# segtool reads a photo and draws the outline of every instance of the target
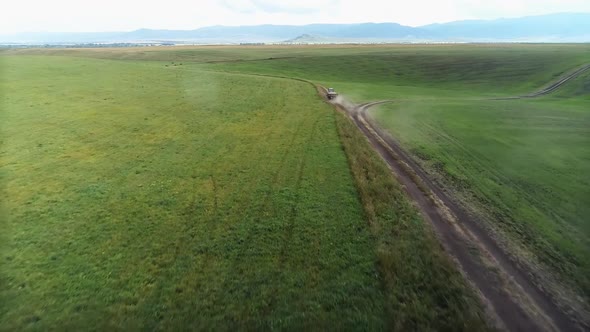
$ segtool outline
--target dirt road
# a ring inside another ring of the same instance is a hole
[[[533,281],[527,268],[517,262],[497,244],[493,237],[484,229],[476,216],[468,213],[460,206],[443,190],[430,180],[422,168],[403,150],[398,142],[375,123],[366,112],[370,107],[394,101],[387,100],[355,105],[346,102],[340,97],[331,102],[338,109],[348,115],[390,167],[408,194],[415,202],[425,219],[431,222],[445,249],[457,263],[465,277],[479,292],[487,311],[498,328],[513,331],[569,331],[586,330],[590,328],[582,315],[570,311],[569,315],[543,290]],[[537,92],[524,96],[505,99],[538,97],[554,91],[590,68],[589,64],[566,75]]]
[[[427,175],[400,146],[397,141],[377,125],[367,114],[368,108],[395,100],[386,100],[354,105],[341,98],[329,102],[342,112],[348,115],[390,167],[408,194],[415,202],[425,219],[431,222],[446,251],[456,262],[461,271],[479,294],[486,309],[494,324],[500,329],[512,331],[590,331],[590,319],[570,308],[563,309],[533,281],[529,271],[506,253],[480,224],[475,216],[469,214],[461,207],[443,190],[432,182]],[[565,75],[538,91],[524,96],[501,98],[506,99],[535,98],[553,92],[569,81],[590,69],[590,63]],[[308,80],[274,75],[234,73],[236,74],[293,79],[307,83],[315,87],[321,96],[325,97],[326,89]]]
[[[568,82],[582,74],[590,69],[590,64],[586,64],[575,69],[563,75],[556,80],[550,83],[544,87],[537,91],[525,95],[500,98],[494,98],[497,100],[506,100],[515,99],[530,98],[534,98],[549,94],[555,91],[561,87]]]

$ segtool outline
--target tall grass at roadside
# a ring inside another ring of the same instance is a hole
[[[399,331],[450,330],[480,331],[486,329],[483,319],[482,309],[473,293],[448,257],[444,253],[430,225],[425,222],[411,203],[391,171],[380,157],[374,152],[366,139],[351,121],[340,113],[336,113],[336,121],[340,137],[348,158],[349,163],[365,213],[365,218],[375,241],[376,256],[386,303],[386,310],[390,329]]]

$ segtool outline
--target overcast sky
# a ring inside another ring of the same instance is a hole
[[[164,29],[193,29],[205,26],[220,25],[290,24],[384,22],[393,22],[413,26],[464,19],[490,19],[504,17],[513,17],[560,12],[590,12],[590,0],[385,0],[165,0],[159,1],[147,0],[5,0],[0,15],[0,33],[32,32],[117,31],[129,31],[141,28]]]

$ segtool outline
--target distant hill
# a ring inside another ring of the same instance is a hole
[[[292,39],[284,41],[285,43],[292,44],[300,44],[319,43],[325,43],[330,42],[333,40],[329,38],[315,36],[307,34],[304,34]]]
[[[299,26],[281,25],[266,25],[231,27],[225,26],[214,26],[191,30],[163,30],[141,29],[129,32],[63,33],[25,33],[10,35],[0,35],[0,43],[57,44],[96,43],[161,42],[190,43],[211,43],[274,42],[293,41],[304,36],[301,41],[326,43],[347,40],[374,42],[471,42],[494,41],[519,42],[523,41],[538,42],[590,42],[590,13],[564,13],[508,19],[459,21],[441,24],[434,24],[418,27],[405,26],[395,23],[329,24],[315,24]]]
[[[508,19],[500,19],[488,21],[481,20],[459,21],[443,24],[434,24],[421,27],[421,29],[427,31],[434,38],[438,38],[458,40],[485,40],[536,41],[569,41],[590,42],[590,13],[566,13],[562,14],[557,14]]]

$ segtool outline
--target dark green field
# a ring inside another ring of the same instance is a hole
[[[479,303],[439,246],[430,227],[419,218],[385,165],[377,158],[355,127],[321,101],[312,85],[293,80],[216,72],[216,65],[122,59],[117,50],[71,56],[29,50],[34,56],[8,50],[0,54],[1,130],[0,168],[2,215],[0,290],[0,330],[33,330],[234,329],[346,329],[397,330],[484,329],[485,325]],[[243,54],[237,49],[222,49],[230,59]],[[128,58],[144,50],[121,49]],[[167,49],[156,57],[169,57]]]

